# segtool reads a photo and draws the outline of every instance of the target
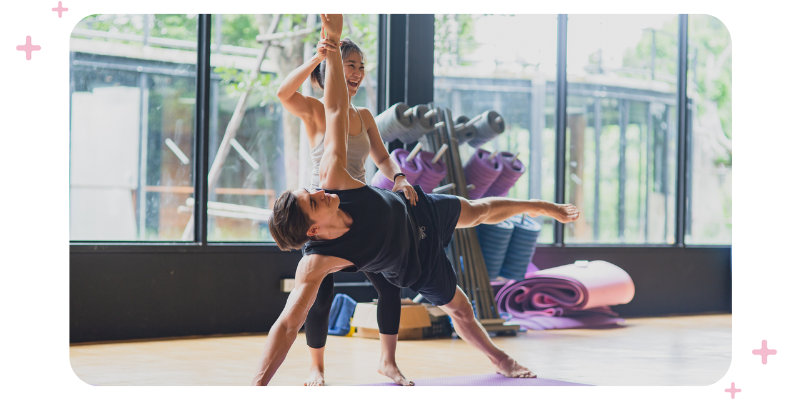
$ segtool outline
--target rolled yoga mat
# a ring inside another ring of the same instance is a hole
[[[528,266],[534,253],[537,240],[542,226],[530,217],[523,217],[518,215],[509,219],[514,227],[499,275],[505,278],[515,280],[522,280],[527,272]]]
[[[482,254],[484,258],[489,279],[496,279],[503,264],[510,241],[514,230],[514,226],[510,221],[506,220],[496,224],[482,224],[475,227]]]
[[[498,291],[496,298],[499,312],[508,314],[510,321],[528,329],[537,330],[579,328],[617,324],[625,322],[608,307],[631,302],[635,292],[634,285],[629,275],[619,267],[605,261],[597,260],[589,262],[581,262],[528,273],[522,281],[511,281]]]
[[[505,151],[500,153],[496,156],[504,166],[501,173],[487,190],[484,194],[484,197],[505,197],[518,180],[526,170],[524,165],[521,161],[514,157],[514,154]]]
[[[464,166],[464,172],[466,183],[475,185],[473,189],[468,191],[468,199],[478,199],[485,196],[484,194],[502,172],[503,165],[499,161],[497,157],[490,160],[491,153],[482,149],[476,149],[475,153],[473,154]]]
[[[496,111],[488,110],[469,121],[467,125],[473,125],[477,131],[476,136],[468,143],[473,147],[477,149],[482,145],[505,131],[505,127],[504,122],[501,116]]]
[[[398,165],[402,172],[406,174],[406,178],[409,183],[413,185],[419,176],[423,171],[422,166],[417,157],[413,158],[410,162],[405,160],[410,152],[404,149],[398,148],[393,151],[390,156]],[[375,173],[371,181],[372,186],[379,187],[384,189],[391,190],[394,186],[392,179],[385,177],[378,169]]]
[[[405,116],[404,113],[410,108],[404,103],[400,102],[393,105],[375,117],[375,122],[381,137],[384,142],[391,142],[397,139],[399,135],[411,128],[413,125],[411,116]]]
[[[422,168],[422,172],[417,178],[414,184],[419,184],[424,193],[432,193],[433,189],[439,186],[439,183],[447,176],[447,170],[444,157],[440,157],[436,164],[432,163],[435,154],[427,151],[421,151],[415,156]]]

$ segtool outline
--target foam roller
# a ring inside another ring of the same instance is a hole
[[[510,241],[512,235],[514,231],[514,225],[507,220],[497,224],[482,224],[475,227],[482,254],[484,258],[489,279],[495,279],[498,275],[503,264]]]
[[[407,157],[410,152],[404,149],[398,148],[393,151],[390,156],[398,165],[403,173],[406,174],[406,178],[409,183],[413,185],[423,171],[422,167],[417,157],[413,158],[411,161],[407,161]],[[372,186],[379,187],[384,189],[391,190],[394,186],[392,179],[386,177],[378,170],[373,177],[371,181]]]
[[[511,236],[503,264],[500,270],[499,275],[505,278],[519,281],[523,279],[533,255],[535,251],[535,246],[542,226],[530,217],[515,216],[509,219],[514,226],[514,230]]]
[[[464,166],[464,175],[467,184],[473,184],[474,188],[468,192],[468,199],[478,199],[484,196],[484,194],[502,172],[503,165],[499,161],[497,157],[490,159],[491,153],[482,149],[476,149],[475,153],[473,154]]]
[[[430,110],[426,105],[417,105],[405,112],[411,120],[412,124],[409,128],[402,132],[396,137],[404,143],[409,144],[415,142],[425,134],[433,130],[434,128],[433,120],[430,115],[427,115]]]
[[[462,115],[457,118],[454,122],[455,128],[455,135],[459,145],[466,143],[472,140],[475,136],[477,132],[473,126],[466,124],[469,122],[469,118]]]
[[[375,122],[379,132],[383,141],[388,142],[396,140],[399,136],[401,134],[409,129],[414,125],[411,117],[403,114],[410,108],[404,103],[400,102],[393,105],[389,108],[375,117]]]
[[[418,177],[415,183],[419,185],[425,193],[432,193],[433,189],[439,186],[439,183],[447,176],[447,170],[444,158],[440,158],[436,163],[431,162],[435,155],[436,154],[425,151],[420,151],[416,158],[422,166],[422,172]]]
[[[526,171],[524,164],[514,156],[516,155],[509,152],[501,152],[496,157],[504,165],[501,173],[490,187],[484,192],[484,197],[491,197],[495,196],[500,197],[505,197],[521,176]]]
[[[488,110],[468,122],[467,125],[471,125],[474,126],[477,132],[475,138],[468,142],[473,148],[478,148],[485,143],[491,140],[495,137],[504,132],[505,128],[504,122],[501,116],[496,111]]]

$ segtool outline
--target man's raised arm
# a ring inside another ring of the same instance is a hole
[[[324,141],[324,151],[320,163],[320,187],[327,189],[351,189],[364,185],[351,177],[347,172],[347,139],[349,123],[349,97],[343,70],[340,45],[343,18],[341,14],[321,14],[323,28],[327,35],[327,39],[333,42],[334,50],[326,51],[327,59],[325,73],[324,98],[326,126]]]
[[[252,380],[251,385],[266,385],[272,378],[277,370],[284,360],[306,318],[308,311],[314,302],[320,285],[323,279],[330,271],[351,264],[347,261],[336,257],[316,255],[306,255],[299,262],[295,279],[295,287],[290,293],[283,311],[270,329],[256,376]]]

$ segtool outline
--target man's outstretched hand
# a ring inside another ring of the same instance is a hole
[[[323,32],[327,32],[331,36],[335,38],[339,38],[341,36],[343,23],[343,18],[342,14],[320,14],[323,28]]]

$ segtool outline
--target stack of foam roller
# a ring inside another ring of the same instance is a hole
[[[513,232],[509,241],[508,247],[499,275],[505,278],[515,280],[523,280],[529,264],[535,251],[535,246],[542,226],[531,218],[527,217],[516,216],[509,219],[514,226]]]
[[[511,188],[515,185],[517,181],[525,171],[525,166],[521,161],[515,158],[514,154],[507,152],[500,152],[496,157],[502,165],[502,171],[483,195],[483,197],[505,197]]]
[[[514,231],[514,225],[508,220],[495,224],[483,224],[476,226],[476,231],[478,239],[485,262],[489,280],[496,279],[503,265],[512,235]]]
[[[468,199],[478,199],[484,196],[485,192],[489,189],[496,179],[502,173],[503,165],[497,157],[490,160],[491,153],[482,149],[477,149],[464,166],[464,173],[467,184],[471,184],[475,187],[468,192]]]
[[[406,178],[409,183],[413,185],[417,180],[419,176],[423,173],[423,167],[419,160],[419,155],[410,161],[406,160],[410,152],[404,149],[394,149],[390,156],[400,168],[402,172],[406,174]],[[386,177],[378,170],[373,177],[371,181],[372,186],[391,190],[394,186],[392,179]]]
[[[420,164],[423,170],[414,183],[418,184],[425,193],[431,193],[447,175],[447,170],[445,162],[443,158],[441,158],[435,163],[431,162],[435,155],[436,154],[426,151],[421,151],[417,154],[416,159]]]

